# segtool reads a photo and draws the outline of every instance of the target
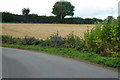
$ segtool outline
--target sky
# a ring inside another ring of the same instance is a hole
[[[113,17],[117,18],[118,14],[118,3],[120,0],[66,0],[70,2],[71,2],[72,5],[75,6],[74,16],[73,17],[91,18],[95,18],[104,19],[108,17],[106,16],[112,16],[113,13]],[[0,1],[0,12],[3,12],[4,11],[16,14],[22,14],[22,11],[20,11],[24,8],[29,8],[30,10],[30,14],[35,13],[33,14],[37,14],[41,16],[44,15],[48,16],[52,16],[55,15],[51,13],[52,11],[52,9],[54,5],[57,1],[61,1],[59,0],[4,0]],[[69,17],[68,15],[67,17]]]

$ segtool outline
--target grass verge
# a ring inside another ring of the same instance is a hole
[[[104,65],[110,67],[116,68],[120,68],[120,59],[115,57],[103,57],[97,54],[93,53],[85,53],[77,51],[78,50],[63,48],[57,48],[57,49],[50,47],[41,47],[37,45],[38,46],[34,45],[23,45],[9,44],[2,44],[3,47],[8,47],[15,48],[24,49],[31,50],[40,51],[51,54],[55,55],[62,56],[70,58],[82,59],[87,60],[91,62]]]

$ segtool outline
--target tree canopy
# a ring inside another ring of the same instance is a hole
[[[23,16],[24,15],[28,15],[30,11],[30,9],[28,8],[23,8],[22,11]]]
[[[58,1],[58,3],[57,1],[53,7],[53,9],[52,13],[61,19],[64,19],[65,16],[70,15],[68,16],[73,16],[74,14],[74,8],[75,8],[70,2],[66,1]]]

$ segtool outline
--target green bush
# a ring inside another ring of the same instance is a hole
[[[38,45],[40,43],[39,39],[37,39],[33,37],[27,37],[26,35],[24,39],[23,37],[23,45]]]
[[[12,36],[2,35],[2,42],[4,43],[11,44],[15,44],[28,45],[38,45],[40,43],[39,39],[35,39],[34,37],[27,37],[27,36],[24,38],[13,38]]]
[[[2,35],[2,41],[3,43],[12,44],[21,44],[22,43],[22,39],[20,38],[13,38],[12,36]]]
[[[67,36],[65,43],[65,46],[68,48],[74,48],[81,51],[87,51],[88,50],[86,46],[85,45],[85,41],[81,38],[73,34],[75,33],[73,32],[71,33]]]
[[[66,36],[68,37],[63,37],[60,42],[57,43],[57,47],[62,48],[73,48],[77,50],[85,52],[86,51],[88,51],[87,47],[85,45],[85,41],[81,38],[75,35],[74,36],[74,32],[71,32],[71,33]],[[51,35],[49,40],[51,40],[53,36],[54,37],[61,37],[58,32],[56,33],[52,35]],[[55,44],[55,42],[50,42],[52,41],[49,42],[51,47],[53,47]]]
[[[53,46],[51,40],[47,38],[46,40],[42,40],[41,38],[39,45],[43,47],[48,46],[54,47]]]
[[[106,56],[113,56],[113,55],[117,57],[118,56],[120,56],[120,26],[118,26],[118,20],[116,19],[109,19],[109,18],[105,20],[104,23],[97,23],[96,25],[91,31],[87,30],[87,31],[84,35],[86,45],[88,49],[92,51],[97,53],[101,53],[101,55]]]

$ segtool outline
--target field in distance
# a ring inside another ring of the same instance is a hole
[[[90,29],[96,25],[82,24],[84,25],[78,24],[35,24],[25,23],[27,24],[21,23],[2,23],[2,35],[9,35],[14,37],[18,37],[22,38],[26,36],[33,37],[41,39],[46,39],[46,38],[51,36],[51,34],[53,34],[57,32],[58,31],[61,36],[64,37],[66,36],[73,31],[74,31],[74,34],[78,36],[82,36],[80,37],[84,38],[84,32],[86,32],[88,26],[89,28]]]

